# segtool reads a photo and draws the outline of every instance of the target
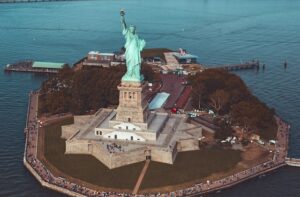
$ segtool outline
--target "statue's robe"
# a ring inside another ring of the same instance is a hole
[[[142,77],[140,73],[141,65],[141,52],[145,46],[146,42],[142,39],[138,39],[140,38],[135,34],[131,33],[128,28],[127,28],[122,31],[126,41],[125,46],[126,50],[125,54],[127,70],[126,74],[123,76],[122,80],[129,81],[141,81]]]

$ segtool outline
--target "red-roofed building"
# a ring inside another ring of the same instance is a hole
[[[161,91],[164,92],[169,93],[170,95],[164,107],[166,109],[170,109],[177,106],[175,106],[177,100],[178,100],[182,93],[185,87],[185,86],[181,84],[185,81],[185,79],[184,77],[172,74],[162,74],[161,77],[162,82],[162,86]]]
[[[184,109],[187,103],[192,91],[192,87],[190,86],[186,86],[182,93],[178,99],[176,103],[176,107],[179,109]]]

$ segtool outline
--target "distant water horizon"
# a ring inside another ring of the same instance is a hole
[[[146,48],[156,48],[161,47],[173,49],[183,48],[199,57],[198,62],[207,65],[219,65],[244,62],[255,59],[266,65],[266,69],[235,72],[241,77],[256,96],[276,110],[276,113],[291,125],[289,156],[300,158],[300,60],[299,56],[300,46],[300,1],[286,0],[163,0],[132,0],[120,1],[98,0],[100,1],[77,1],[38,3],[0,4],[0,66],[26,59],[40,61],[63,62],[72,64],[93,50],[108,52],[118,51],[124,43],[121,31],[119,12],[124,7],[128,24],[136,25],[139,36],[147,41]],[[64,195],[43,188],[30,174],[23,166],[22,160],[24,148],[24,132],[29,90],[37,89],[46,78],[45,76],[25,73],[14,73],[8,74],[1,71],[0,76],[0,175],[0,196],[39,196],[48,197]],[[207,196],[229,196],[262,197],[269,196],[276,197],[300,195],[300,168],[284,167],[272,173],[260,178],[256,178],[221,192],[209,194]],[[283,63],[286,59],[288,66],[284,70]]]

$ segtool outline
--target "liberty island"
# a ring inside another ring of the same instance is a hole
[[[125,57],[127,70],[118,86],[119,94],[119,104],[117,109],[100,109],[94,115],[74,116],[74,124],[66,125],[62,126],[62,131],[61,136],[65,141],[66,148],[65,154],[91,154],[110,169],[116,168],[139,162],[146,160],[146,164],[150,162],[155,161],[163,163],[174,164],[177,156],[180,152],[193,151],[199,150],[199,141],[202,137],[203,127],[186,122],[188,118],[186,114],[172,114],[165,112],[150,111],[146,98],[148,84],[144,79],[140,72],[141,68],[141,57],[140,53],[143,49],[145,45],[145,41],[139,39],[135,32],[135,27],[127,27],[124,16],[124,12],[121,12],[121,20],[123,28],[123,34],[126,40],[125,49],[126,47]],[[284,165],[286,152],[286,142],[288,128],[286,124],[277,118],[277,122],[279,126],[278,135],[283,136],[278,139],[278,143],[283,147],[274,160],[265,162],[252,168],[232,175],[230,181],[223,179],[196,184],[192,187],[185,190],[179,190],[166,193],[162,195],[179,195],[183,196],[209,192],[210,191],[233,185],[242,180],[253,177]],[[80,187],[84,189],[75,190],[67,189],[68,193],[63,189],[56,188],[59,182],[56,177],[50,176],[46,180],[42,180],[45,186],[68,194],[74,196],[81,195],[94,196],[107,194],[85,187]],[[29,161],[37,165],[38,161],[34,159],[30,156]],[[256,173],[249,173],[252,169]],[[46,170],[47,175],[52,173]],[[56,187],[50,186],[52,182]],[[50,183],[50,185],[45,183],[45,181]],[[132,192],[135,195],[137,191]],[[77,191],[84,191],[81,193]]]
[[[148,103],[146,99],[147,91],[147,82],[143,78],[140,72],[141,64],[141,57],[140,53],[145,45],[145,41],[139,39],[135,32],[135,26],[126,27],[123,10],[121,13],[123,30],[126,40],[125,48],[126,48],[125,54],[127,71],[122,78],[121,83],[118,87],[119,93],[119,104],[116,110],[108,109],[101,109],[92,116],[74,116],[74,124],[68,125],[62,127],[62,136],[66,141],[66,154],[90,154],[99,160],[110,169],[143,161],[149,159],[154,161],[172,164],[175,160],[178,152],[195,150],[199,150],[198,143],[198,139],[202,137],[202,128],[186,123],[187,115],[170,114],[163,112],[151,112],[148,108]],[[112,144],[117,147],[116,150],[107,151]],[[189,128],[190,133],[183,132]]]

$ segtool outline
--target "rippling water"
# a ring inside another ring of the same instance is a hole
[[[0,5],[0,66],[22,59],[73,63],[91,50],[110,51],[117,51],[123,44],[119,21],[119,9],[126,8],[128,22],[137,25],[139,35],[147,40],[147,47],[187,48],[190,52],[199,56],[199,61],[207,65],[214,65],[230,63],[236,63],[257,58],[266,65],[266,69],[262,71],[243,71],[238,73],[246,82],[252,91],[261,99],[276,109],[277,113],[292,125],[289,156],[300,157],[300,82],[299,78],[300,66],[299,54],[300,48],[300,1],[292,0],[163,0],[130,0],[126,1],[116,0],[100,0],[94,1],[20,4],[6,4]],[[0,196],[60,196],[60,194],[42,188],[26,170],[23,166],[22,159],[24,144],[24,137],[23,130],[25,123],[28,91],[37,88],[45,78],[40,76],[20,73],[6,74],[0,72],[0,192]],[[286,167],[262,178],[249,181],[231,189],[209,196],[300,196],[300,168]],[[283,62],[286,58],[289,67],[284,71]]]

